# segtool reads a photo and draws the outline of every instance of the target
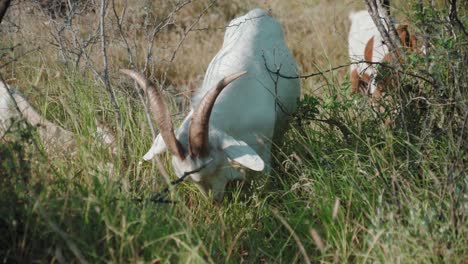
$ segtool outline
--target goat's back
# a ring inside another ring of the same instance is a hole
[[[203,84],[191,104],[196,107],[204,94],[215,86],[217,82],[226,76],[238,72],[247,71],[247,75],[233,83],[224,90],[218,98],[214,107],[210,120],[210,127],[215,127],[226,132],[235,138],[243,140],[254,148],[257,141],[258,136],[271,140],[275,130],[284,127],[287,123],[291,113],[295,111],[300,93],[299,79],[288,79],[282,78],[268,71],[266,67],[275,72],[279,69],[281,74],[285,76],[298,76],[297,64],[285,42],[281,25],[264,11],[256,8],[244,16],[232,20],[227,29],[225,35],[223,46],[211,62],[207,70]]]
[[[367,43],[374,36],[374,43],[372,53],[372,62],[380,62],[388,52],[387,47],[383,44],[383,40],[377,28],[367,10],[360,10],[362,11],[352,12],[349,17],[351,23],[348,41],[349,56],[352,62],[365,61],[364,55]],[[367,71],[368,73],[368,65],[360,63],[362,64],[355,64],[351,65],[350,70],[352,71],[357,68],[360,73]]]

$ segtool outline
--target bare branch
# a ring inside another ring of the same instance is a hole
[[[188,35],[192,30],[194,26],[198,24],[200,20],[207,12],[210,8],[214,5],[215,1],[211,1],[211,3],[199,14],[194,23],[191,24],[186,31],[184,31],[183,35],[177,46],[172,55],[170,60],[171,64],[175,58],[177,52]]]
[[[449,17],[448,16],[450,24],[454,27],[458,27],[465,35],[468,35],[468,34],[462,22],[459,20],[457,12],[457,0],[450,0]]]
[[[2,22],[4,15],[5,15],[8,8],[10,4],[11,0],[0,0],[0,23]]]
[[[122,27],[124,18],[126,11],[127,5],[127,1],[125,0],[124,2],[124,6],[121,13],[120,18],[115,7],[115,0],[112,0],[112,7],[114,14],[114,15],[117,19],[117,25],[121,39],[124,41],[127,51],[129,58],[131,68],[132,68],[136,65],[134,65],[133,54],[130,48],[130,46],[128,42],[126,37],[124,36],[124,32]]]
[[[157,33],[172,23],[172,20],[175,14],[184,7],[190,3],[191,3],[191,0],[189,0],[181,3],[177,5],[171,13],[167,16],[159,23],[154,25],[149,39],[147,43],[147,52],[145,60],[145,64],[143,70],[145,73],[151,60],[152,54],[153,44]],[[150,78],[152,77],[151,75]]]
[[[367,8],[369,13],[372,18],[386,45],[387,46],[398,69],[401,67],[399,60],[399,54],[402,54],[403,50],[401,41],[399,38],[393,23],[389,16],[389,8],[386,8],[382,5],[381,0],[363,0]],[[387,28],[384,26],[382,19],[385,21]]]
[[[337,70],[343,68],[348,67],[351,65],[365,63],[371,65],[379,65],[390,69],[395,70],[399,73],[408,75],[422,80],[432,85],[434,85],[434,81],[431,80],[425,77],[406,71],[400,70],[393,66],[388,63],[380,62],[375,62],[362,60],[362,61],[351,62],[351,63],[346,64],[337,66],[324,71],[321,71],[304,75],[290,76],[284,75],[277,71],[274,71],[271,69],[265,64],[265,66],[270,73],[278,74],[281,77],[287,79],[308,79],[308,78],[317,76]]]
[[[378,10],[382,10],[381,15],[384,20],[387,27],[391,42],[391,46],[392,44],[399,55],[402,51],[403,53],[403,45],[401,40],[398,35],[397,31],[394,24],[394,20],[391,18],[390,13],[390,0],[383,0],[385,2],[383,3],[382,4],[382,0],[375,0],[376,1]]]
[[[10,61],[6,62],[5,63],[0,65],[0,69],[1,69],[12,63],[17,61],[21,58],[29,54],[37,51],[41,49],[42,48],[39,47],[35,48],[25,52],[22,54],[11,59]]]
[[[105,24],[104,19],[105,21],[105,17],[107,6],[107,0],[101,0],[100,24],[101,46],[101,50],[103,58],[103,80],[107,90],[108,90],[110,96],[111,102],[117,115],[117,121],[120,129],[122,129],[122,117],[116,98],[113,88],[111,86],[108,74],[108,65],[106,47]]]
[[[278,210],[275,208],[271,210],[273,214],[283,225],[290,233],[290,234],[293,238],[295,241],[298,247],[299,251],[302,255],[304,259],[304,262],[309,264],[312,263],[299,237],[294,230],[280,214]]]

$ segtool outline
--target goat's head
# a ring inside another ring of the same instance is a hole
[[[157,154],[161,154],[167,149],[172,155],[172,162],[174,170],[178,177],[182,177],[186,172],[198,171],[189,175],[201,188],[205,193],[212,191],[215,200],[220,200],[223,196],[226,183],[230,180],[243,179],[244,175],[233,167],[232,160],[244,167],[257,171],[262,171],[264,167],[264,162],[254,150],[244,142],[233,138],[225,132],[209,126],[209,121],[212,109],[218,96],[228,84],[243,76],[247,72],[242,72],[226,77],[205,95],[196,108],[187,116],[175,134],[169,111],[159,89],[142,75],[134,71],[128,70],[120,70],[132,78],[142,87],[149,98],[150,106],[156,121],[159,125],[161,133],[154,141],[153,145],[143,159],[147,160],[151,159]]]

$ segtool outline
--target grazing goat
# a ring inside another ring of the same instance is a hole
[[[0,135],[3,134],[5,129],[7,129],[12,119],[23,117],[28,123],[38,128],[39,135],[46,145],[54,145],[63,147],[67,146],[67,148],[75,144],[72,133],[56,125],[49,121],[42,118],[39,113],[37,113],[27,101],[19,92],[14,89],[9,88],[6,84],[0,81]]]
[[[245,172],[239,167],[243,167],[256,171],[270,171],[271,149],[273,143],[278,143],[287,128],[291,115],[296,109],[300,93],[300,84],[298,79],[288,79],[280,77],[277,71],[284,76],[297,76],[298,72],[296,62],[286,44],[281,26],[276,20],[260,9],[254,9],[245,15],[232,20],[226,30],[223,45],[208,67],[202,86],[193,98],[191,111],[174,134],[170,113],[166,107],[159,89],[154,86],[140,74],[129,70],[121,71],[135,79],[147,93],[150,99],[150,105],[161,130],[161,134],[157,136],[151,148],[144,156],[144,160],[149,160],[168,149],[172,155],[173,168],[179,178],[189,171],[200,170],[190,175],[191,179],[198,184],[206,194],[211,191],[216,202],[222,199],[227,182],[233,180],[245,180]]]
[[[351,12],[349,18],[351,21],[351,28],[349,34],[349,54],[351,62],[355,63],[361,61],[367,61],[362,63],[352,64],[350,68],[351,74],[351,86],[353,92],[360,92],[364,94],[369,94],[376,98],[380,97],[384,91],[395,85],[393,76],[385,68],[380,71],[375,63],[388,63],[392,61],[392,57],[369,13],[365,9],[357,12]],[[399,24],[395,27],[404,48],[411,51],[416,51],[417,43],[415,36],[409,33],[408,26]]]
[[[41,115],[35,111],[26,99],[16,90],[11,88],[0,80],[0,137],[3,135],[10,125],[12,120],[22,118],[31,125],[37,127],[38,133],[45,146],[50,149],[51,148],[61,151],[74,149],[76,146],[76,142],[73,133],[41,117]],[[103,145],[111,147],[112,152],[116,153],[115,144],[115,138],[105,126],[98,125],[95,136]]]

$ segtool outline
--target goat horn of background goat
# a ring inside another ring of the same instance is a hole
[[[182,146],[175,136],[172,122],[170,113],[163,98],[159,89],[154,86],[152,82],[145,78],[142,74],[132,70],[125,69],[121,69],[120,72],[124,73],[136,81],[145,92],[149,98],[149,102],[151,110],[156,121],[160,128],[162,137],[168,148],[171,153],[184,160],[186,156],[184,150]]]
[[[72,137],[72,133],[69,131],[41,117],[39,113],[36,112],[33,108],[23,96],[17,94],[13,94],[13,99],[15,100],[16,104],[22,115],[31,125],[35,126],[39,126],[43,128],[45,138],[49,140],[60,136],[61,135],[69,135],[69,137]]]
[[[210,117],[212,109],[216,100],[218,96],[225,87],[230,83],[247,73],[248,72],[244,71],[226,77],[217,83],[216,87],[207,92],[200,102],[193,115],[189,130],[189,152],[191,156],[203,157],[209,154],[208,140],[209,122]]]

